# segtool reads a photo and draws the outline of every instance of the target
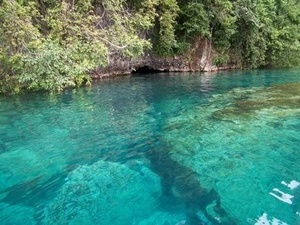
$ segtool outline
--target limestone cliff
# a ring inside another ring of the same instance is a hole
[[[157,56],[151,53],[147,53],[140,57],[136,59],[132,59],[124,57],[118,54],[110,55],[109,60],[108,66],[104,67],[100,67],[95,70],[92,74],[92,78],[101,78],[117,76],[126,75],[138,70],[141,68],[146,68],[150,70],[156,71],[181,72],[192,72],[199,71],[203,72],[220,70],[227,69],[238,68],[234,65],[225,65],[221,67],[212,64],[213,54],[213,48],[210,40],[198,38],[195,41],[192,48],[184,54],[170,57],[165,57]]]

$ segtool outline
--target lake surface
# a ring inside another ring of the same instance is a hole
[[[146,74],[104,81],[87,88],[68,90],[61,94],[51,95],[34,93],[25,95],[0,97],[0,224],[10,225],[57,224],[88,225],[92,224],[111,225],[214,225],[279,224],[300,225],[300,70],[263,70],[259,71],[232,71],[215,74],[184,74],[178,73]]]

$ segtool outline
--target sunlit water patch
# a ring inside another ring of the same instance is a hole
[[[299,225],[300,219],[300,71],[290,71],[273,71],[227,72],[216,74],[170,74],[144,75],[104,81],[89,88],[70,90],[58,95],[32,94],[21,96],[0,97],[0,224],[70,224],[195,225],[204,224],[208,225],[279,224]]]

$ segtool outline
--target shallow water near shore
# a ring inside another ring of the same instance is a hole
[[[62,94],[52,95],[34,93],[18,96],[0,96],[0,224],[40,224],[167,225],[214,225],[279,224],[300,225],[300,70],[256,70],[252,71],[230,71],[212,74],[182,73],[139,74],[133,76],[103,81],[89,87],[66,91]]]

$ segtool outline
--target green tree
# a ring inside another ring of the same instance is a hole
[[[299,1],[293,0],[286,1],[280,0],[261,0],[257,1],[243,0],[235,1],[235,10],[238,19],[237,24],[238,31],[235,36],[235,42],[236,50],[243,60],[245,66],[255,68],[260,66],[269,65],[279,67],[299,65],[300,48],[299,44],[300,18],[298,9],[300,5]]]
[[[267,54],[268,60],[268,64],[273,65],[271,66],[287,67],[300,65],[300,11],[299,13],[300,2],[296,0],[282,1],[284,0],[278,0],[274,2],[275,10],[275,15],[271,21],[272,25],[272,29],[270,30],[268,44],[268,50]]]
[[[154,52],[160,55],[168,56],[173,54],[173,49],[176,45],[175,27],[176,19],[178,15],[179,8],[177,2],[174,0],[160,0],[158,5],[156,9],[157,15],[155,19],[155,23],[154,36],[153,40],[154,42]]]
[[[300,65],[300,4],[299,0],[125,0],[45,0],[41,1],[31,0],[1,0],[0,5],[0,92],[17,92],[23,89],[58,91],[68,87],[90,83],[90,72],[100,66],[106,66],[114,56],[122,56],[129,58],[135,58],[150,50],[155,54],[163,56],[168,56],[189,51],[194,41],[203,38],[209,39],[215,63],[222,65],[231,61],[246,67],[255,68],[266,65],[279,67]]]
[[[121,0],[83,1],[56,1],[52,0],[38,1],[17,1],[3,0],[0,9],[0,76],[1,92],[17,92],[23,88],[27,89],[57,91],[69,86],[75,86],[90,82],[88,72],[100,66],[107,65],[112,54],[120,54],[130,57],[135,57],[143,53],[144,49],[150,48],[150,42],[139,36],[139,29],[146,27],[147,21],[136,23],[138,13],[132,12],[126,7],[126,2]]]

